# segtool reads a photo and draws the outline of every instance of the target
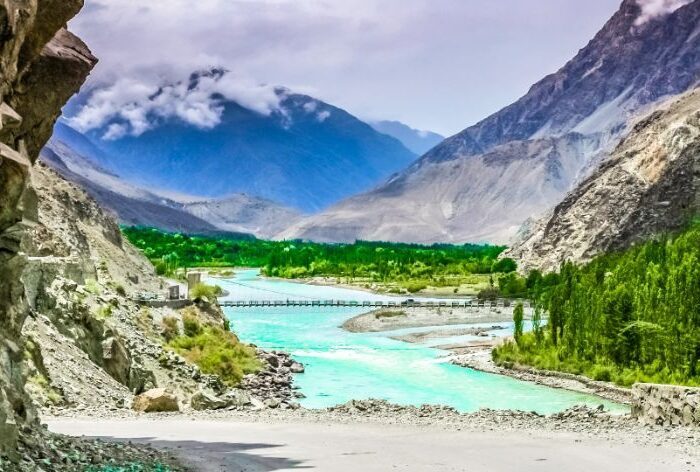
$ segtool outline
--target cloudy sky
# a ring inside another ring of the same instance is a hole
[[[251,107],[267,106],[269,87],[258,90],[258,85],[282,85],[333,103],[364,119],[396,119],[422,129],[452,134],[479,120],[524,94],[532,83],[560,67],[580,49],[615,11],[621,0],[487,0],[151,0],[87,0],[85,9],[69,26],[84,39],[101,61],[91,80],[93,84],[118,80],[129,94],[141,86],[144,91],[158,82],[181,80],[194,70],[220,65],[232,71],[236,84],[228,84],[232,96],[250,100]],[[662,4],[670,0],[650,0]]]

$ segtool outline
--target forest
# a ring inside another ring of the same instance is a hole
[[[428,246],[409,244],[358,241],[352,244],[325,244],[297,241],[269,241],[254,239],[230,239],[222,237],[192,236],[174,233],[166,233],[152,228],[126,227],[121,229],[126,237],[152,261],[160,274],[174,274],[179,268],[198,267],[261,267],[264,275],[292,279],[321,276],[371,280],[384,282],[398,280],[423,285],[429,281],[437,283],[474,274],[511,273],[517,268],[511,259],[498,259],[499,254],[506,248],[498,246],[466,244],[462,245],[439,244]]]
[[[563,264],[558,272],[543,276],[537,272],[531,273],[526,282],[536,308],[533,332],[519,336],[517,342],[510,342],[494,351],[494,359],[500,363],[516,362],[541,368],[583,374],[598,380],[613,381],[621,385],[630,385],[635,382],[652,382],[691,385],[700,385],[700,224],[694,222],[687,230],[675,235],[662,237],[633,247],[623,252],[599,256],[586,265]],[[546,325],[541,322],[544,313],[547,319]]]

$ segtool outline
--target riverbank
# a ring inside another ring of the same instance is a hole
[[[512,321],[512,307],[461,307],[457,308],[447,307],[430,308],[426,307],[398,307],[394,309],[386,309],[374,310],[354,317],[344,322],[341,326],[345,330],[354,333],[361,333],[390,331],[407,328],[412,328],[483,323],[500,323]],[[525,308],[525,318],[529,319],[533,310],[529,308]]]
[[[578,407],[550,416],[521,412],[484,410],[469,414],[460,414],[447,407],[402,407],[375,400],[350,402],[330,409],[289,411],[269,410],[256,412],[224,411],[173,415],[167,414],[134,415],[127,418],[106,414],[99,419],[76,417],[44,418],[51,430],[67,434],[96,436],[150,443],[155,447],[176,454],[185,464],[204,472],[237,470],[260,471],[300,468],[341,471],[359,470],[382,471],[392,469],[446,471],[458,470],[483,471],[529,470],[544,471],[626,470],[645,471],[693,471],[700,465],[700,430],[689,428],[669,428],[642,426],[628,416],[611,415],[592,409]]]
[[[352,333],[379,332],[386,332],[403,329],[424,327],[433,329],[390,336],[391,339],[414,344],[423,344],[427,343],[436,348],[450,353],[447,357],[452,364],[483,372],[500,375],[549,387],[567,390],[579,393],[594,395],[617,403],[630,404],[632,399],[631,390],[617,386],[609,382],[596,381],[580,376],[564,373],[540,370],[524,366],[499,366],[494,363],[491,353],[495,346],[510,338],[510,333],[504,324],[512,322],[512,308],[490,308],[482,307],[460,308],[402,308],[391,311],[386,309],[376,310],[351,318],[342,324],[342,328]],[[450,329],[444,327],[454,325],[473,325],[479,326],[462,326]],[[526,309],[526,318],[531,317],[532,309]],[[463,341],[454,341],[461,337],[466,339]],[[483,324],[494,323],[488,327]]]

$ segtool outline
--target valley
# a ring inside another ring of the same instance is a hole
[[[463,3],[446,1],[439,9],[425,1],[301,2],[153,2],[139,7],[115,0],[0,0],[0,472],[163,472],[313,470],[695,471],[700,461],[700,0],[601,0],[594,5],[562,0],[554,7],[543,0]]]

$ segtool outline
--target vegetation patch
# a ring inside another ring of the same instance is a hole
[[[212,268],[237,266],[260,267],[265,275],[289,279],[320,277],[328,277],[347,282],[364,284],[379,283],[387,285],[388,289],[400,293],[416,293],[431,287],[458,287],[476,282],[474,274],[508,273],[515,270],[516,264],[510,259],[497,259],[505,247],[473,244],[458,245],[438,244],[428,246],[424,245],[358,241],[353,244],[324,244],[296,241],[268,241],[253,239],[229,239],[165,233],[155,229],[128,227],[123,229],[125,236],[151,260],[159,273],[170,275],[183,268],[202,267]]]
[[[538,321],[545,312],[548,318],[547,326],[536,326],[533,332],[521,335],[519,341],[507,343],[494,351],[494,359],[500,363],[521,363],[544,369],[565,371],[628,386],[636,382],[668,383],[695,386],[700,385],[700,224],[694,223],[689,229],[673,237],[667,236],[636,246],[624,252],[600,256],[586,265],[563,264],[559,272],[545,275],[531,273],[528,279]]]
[[[164,336],[167,341],[167,346],[201,369],[204,373],[217,375],[228,385],[234,386],[239,384],[244,375],[257,372],[261,367],[254,348],[240,342],[236,335],[223,327],[205,324],[194,313],[186,311],[183,315],[183,330],[181,335],[178,331],[177,321],[174,317],[164,318]],[[174,323],[170,320],[175,319]]]

